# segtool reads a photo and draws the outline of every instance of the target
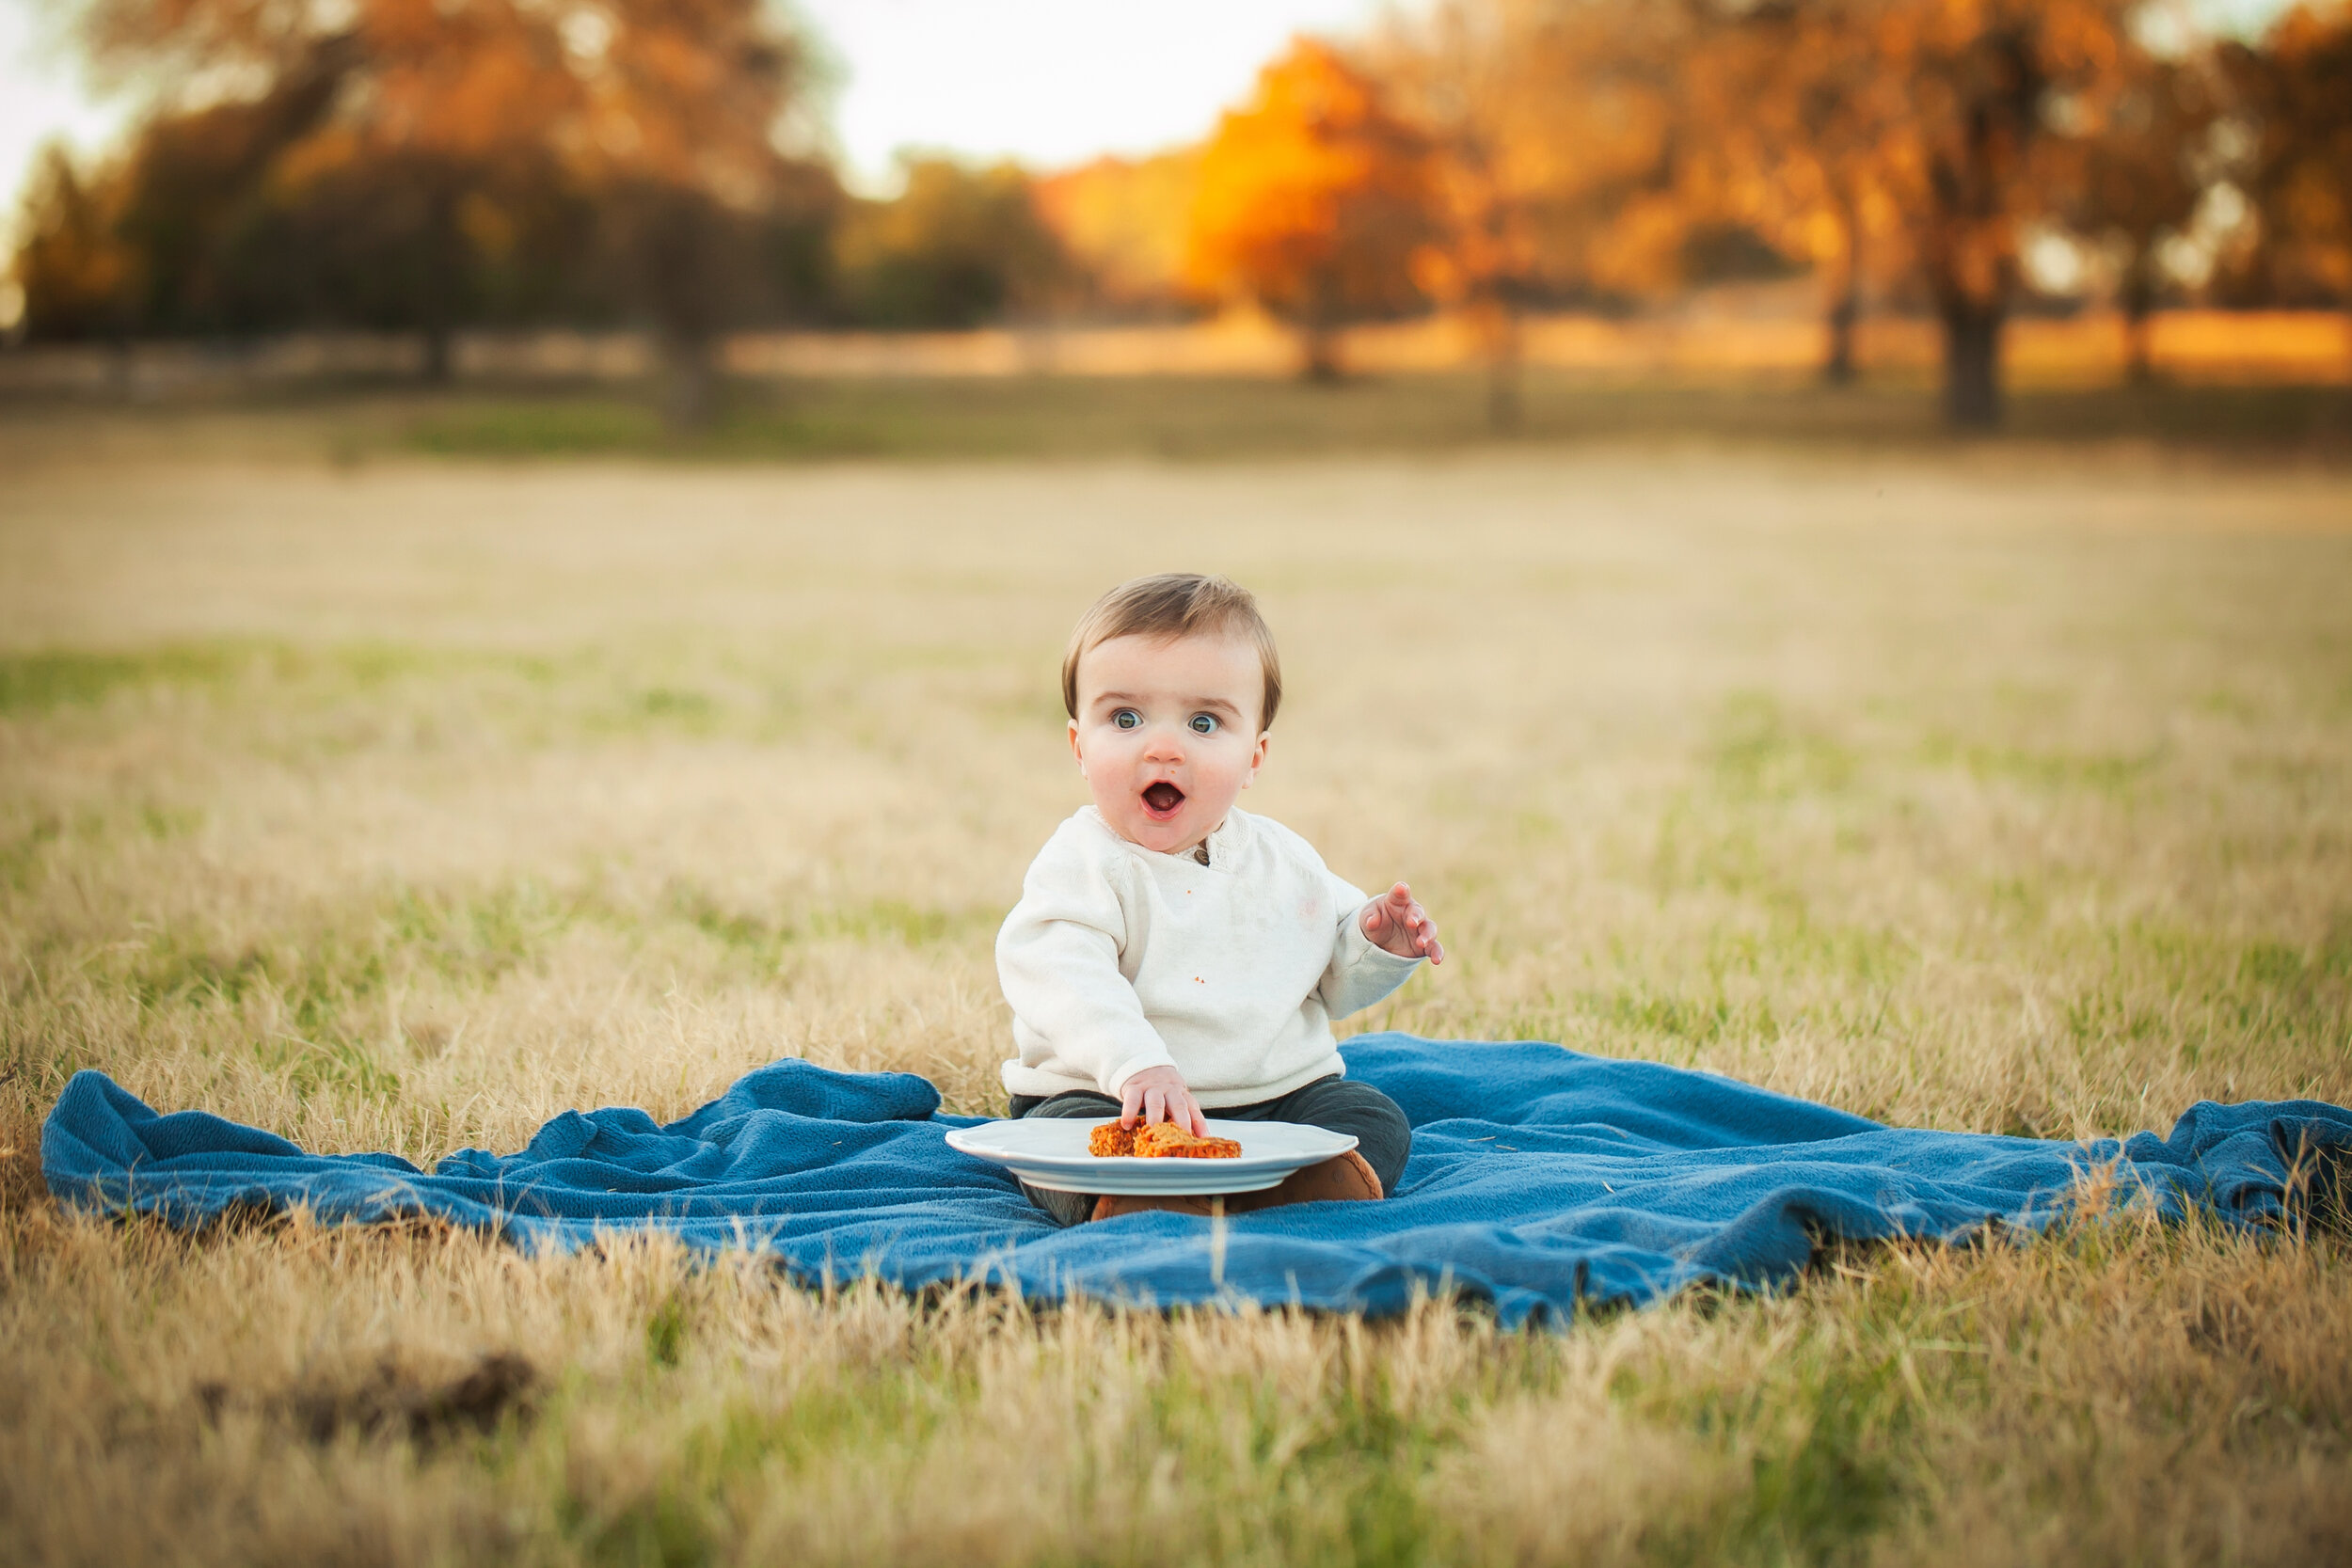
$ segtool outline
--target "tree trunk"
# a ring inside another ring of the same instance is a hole
[[[1828,349],[1821,372],[1823,381],[1833,386],[1850,386],[1856,378],[1854,345],[1855,330],[1859,315],[1858,289],[1850,275],[1828,314]]]
[[[1947,423],[1960,430],[1987,430],[1996,427],[2001,419],[2000,351],[2005,311],[1999,304],[1951,295],[1940,307],[1944,343],[1944,403]]]
[[[1302,374],[1307,381],[1320,385],[1334,385],[1342,378],[1337,329],[1327,321],[1317,317],[1309,319],[1301,327],[1303,355]]]
[[[2127,379],[2134,387],[2143,387],[2153,383],[2153,377],[2150,350],[2150,310],[2144,303],[2127,303],[2125,317]]]
[[[664,333],[661,339],[663,381],[661,408],[665,425],[674,433],[693,433],[708,429],[718,413],[719,387],[711,340],[707,338]]]
[[[1822,381],[1833,386],[1850,386],[1856,378],[1854,338],[1860,312],[1861,270],[1859,220],[1852,202],[1839,199],[1837,216],[1844,231],[1844,245],[1838,278],[1827,319],[1828,339],[1826,357],[1821,368]]]
[[[427,325],[423,332],[423,356],[421,374],[426,384],[436,387],[446,387],[453,379],[453,332],[446,323],[435,323]]]
[[[422,237],[423,263],[415,276],[415,305],[423,338],[422,379],[432,387],[447,387],[453,375],[454,328],[466,309],[460,295],[465,287],[469,249],[456,216],[462,195],[455,175],[446,165],[432,161],[424,166],[428,188]]]
[[[2038,55],[2044,26],[2033,7],[2017,10],[2018,22],[1986,29],[1952,66],[1948,84],[1958,94],[1957,137],[1930,155],[1925,172],[1931,205],[1918,248],[1944,330],[1945,418],[1955,430],[1988,430],[2001,420],[2000,350],[2005,318],[2019,279],[2012,209],[2048,84]]]
[[[2150,322],[2154,303],[2154,284],[2150,273],[2152,262],[2150,247],[2143,243],[2135,247],[2124,279],[2121,302],[2125,319],[2127,378],[2133,386],[2145,386],[2153,379],[2150,351]]]
[[[1489,430],[1500,435],[1516,432],[1522,424],[1524,366],[1521,324],[1517,310],[1507,303],[1498,302],[1483,317],[1480,333],[1487,370],[1486,409]]]

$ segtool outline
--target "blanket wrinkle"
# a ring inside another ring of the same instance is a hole
[[[192,1228],[231,1211],[304,1209],[327,1224],[432,1216],[532,1247],[577,1248],[627,1233],[667,1232],[697,1250],[757,1247],[806,1284],[869,1274],[906,1289],[960,1281],[1011,1287],[1041,1302],[1083,1297],[1176,1306],[1234,1299],[1387,1315],[1444,1289],[1489,1302],[1504,1323],[1568,1320],[1580,1303],[1645,1305],[1703,1281],[1750,1289],[1790,1279],[1824,1239],[1971,1238],[1990,1228],[2034,1232],[2064,1218],[2086,1174],[2110,1170],[2120,1195],[2175,1221],[2201,1211],[2237,1227],[2279,1224],[2311,1190],[2339,1191],[2352,1147],[2352,1110],[2312,1101],[2191,1105],[2169,1132],[2078,1143],[1893,1127],[1704,1071],[1591,1056],[1545,1042],[1438,1041],[1381,1033],[1345,1042],[1347,1070],[1394,1097],[1416,1128],[1412,1157],[1395,1196],[1380,1203],[1295,1205],[1229,1220],[1220,1278],[1206,1219],[1154,1212],[1061,1231],[1025,1200],[1008,1172],[946,1148],[944,1133],[979,1119],[942,1115],[936,1087],[913,1073],[844,1073],[788,1059],[748,1072],[711,1102],[667,1125],[634,1107],[561,1113],[515,1154],[461,1148],[426,1172],[393,1154],[316,1155],[267,1132],[192,1110],[161,1115],[98,1071],[76,1073],[42,1130],[43,1174],[59,1200],[98,1214],[141,1213]]]

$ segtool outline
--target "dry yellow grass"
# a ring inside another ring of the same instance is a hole
[[[1005,1031],[987,946],[1030,852],[1079,796],[1058,740],[1053,667],[1067,625],[1092,592],[1134,571],[1205,563],[1258,587],[1283,640],[1293,692],[1254,805],[1297,827],[1357,880],[1409,876],[1444,925],[1453,961],[1365,1022],[1452,1036],[1529,1036],[1714,1069],[1890,1120],[2066,1136],[2163,1125],[2195,1098],[2352,1098],[2352,479],[2093,451],[1778,456],[1687,445],[1350,463],[794,469],[312,464],[77,451],[64,437],[13,445],[0,527],[0,1540],[23,1561],[2313,1561],[2352,1551],[2352,1274],[2340,1241],[2091,1226],[2022,1249],[1840,1253],[1783,1299],[1695,1300],[1523,1338],[1441,1305],[1383,1326],[1264,1313],[1165,1319],[789,1290],[752,1262],[698,1270],[660,1245],[539,1260],[460,1236],[246,1227],[195,1240],[59,1214],[32,1180],[34,1124],[70,1070],[100,1066],[159,1106],[202,1105],[326,1149],[513,1147],[557,1109],[619,1101],[675,1116],[774,1055],[926,1072],[960,1110],[990,1107]]]

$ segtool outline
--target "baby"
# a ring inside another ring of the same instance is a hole
[[[1333,874],[1299,835],[1234,805],[1263,766],[1282,686],[1274,641],[1249,594],[1223,578],[1168,573],[1129,582],[1104,595],[1078,623],[1061,667],[1069,738],[1092,801],[1060,825],[1031,865],[995,949],[1019,1054],[1002,1069],[1012,1115],[1179,1123],[1204,1132],[1204,1110],[1231,1119],[1299,1122],[1356,1135],[1357,1150],[1299,1172],[1268,1194],[1236,1195],[1227,1208],[1339,1198],[1380,1198],[1395,1186],[1410,1150],[1404,1113],[1376,1088],[1347,1080],[1329,1024],[1392,993],[1423,959],[1443,959],[1434,925],[1404,882],[1374,900]],[[1153,1207],[1209,1212],[1207,1199],[1089,1196],[1024,1189],[1064,1226]]]

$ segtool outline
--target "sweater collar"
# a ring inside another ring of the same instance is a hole
[[[1209,864],[1213,867],[1230,867],[1234,862],[1247,836],[1247,816],[1237,806],[1229,811],[1227,817],[1204,841],[1209,851]],[[1184,855],[1189,859],[1193,851],[1185,850]]]
[[[1248,815],[1236,807],[1230,810],[1226,818],[1206,839],[1212,868],[1227,868],[1235,863],[1248,836]],[[1195,847],[1187,847],[1175,852],[1163,854],[1120,836],[1098,809],[1090,803],[1081,809],[1116,839],[1137,853],[1163,860],[1196,863]]]

